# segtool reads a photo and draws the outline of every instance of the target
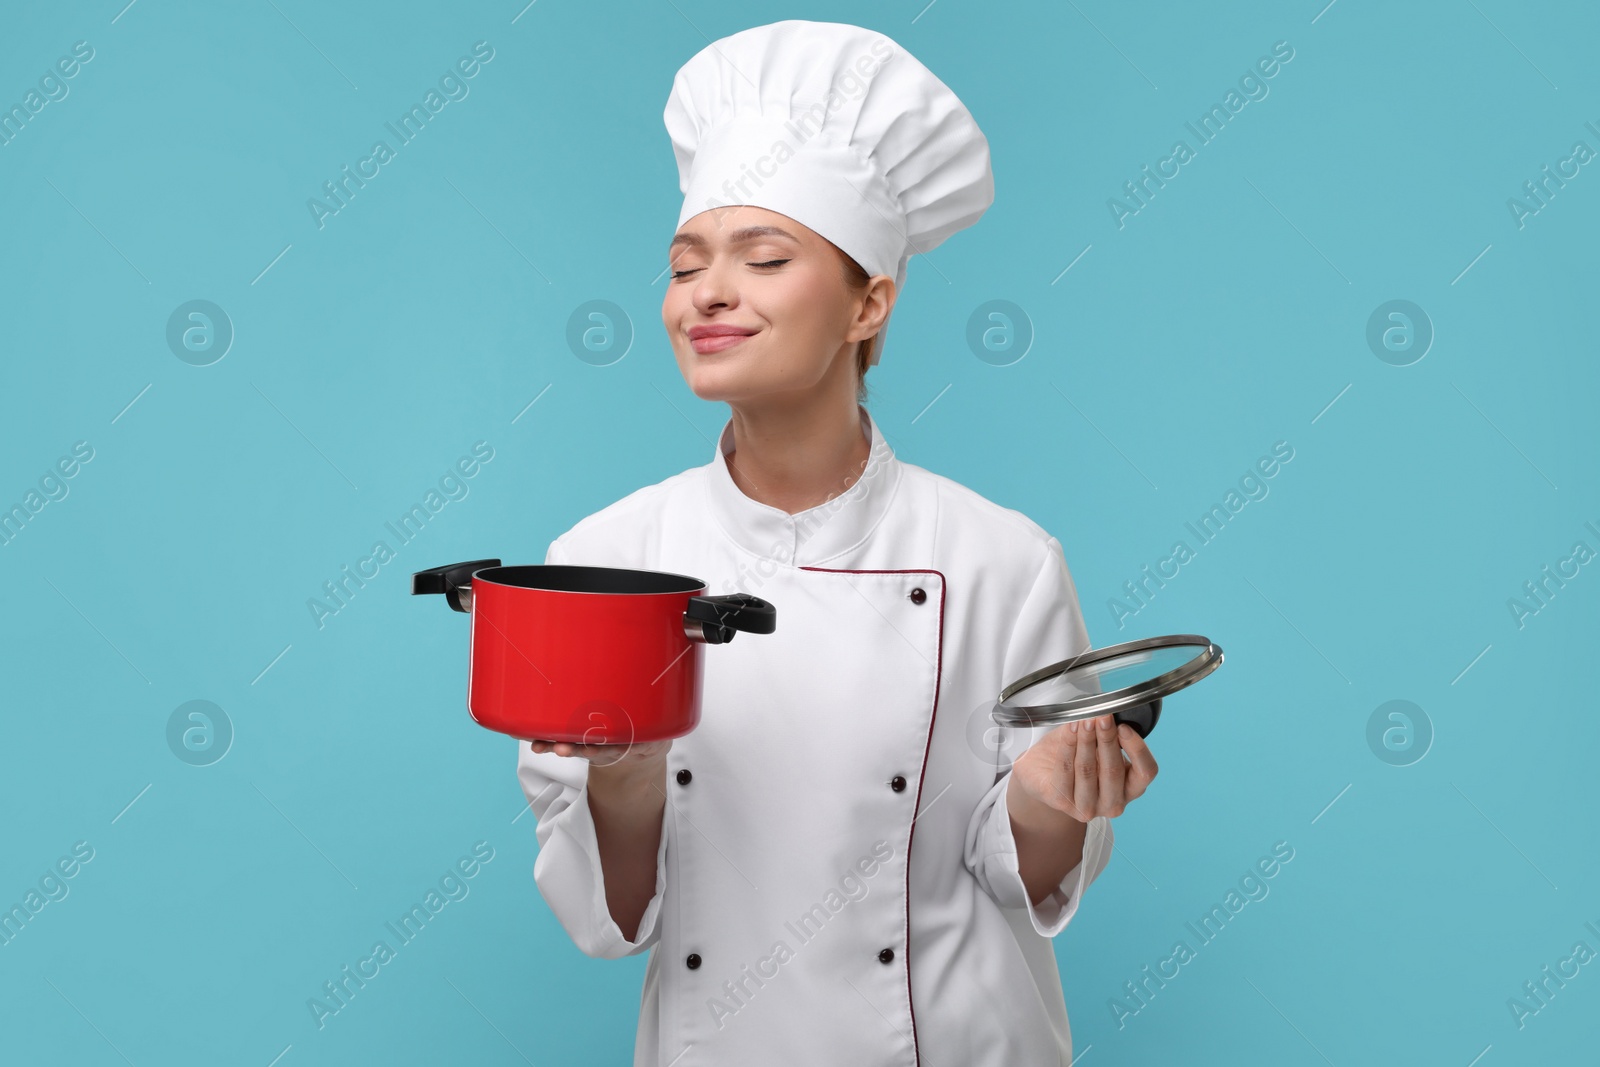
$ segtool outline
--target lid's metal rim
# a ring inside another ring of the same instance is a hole
[[[1005,687],[992,709],[991,716],[999,725],[1020,726],[1055,724],[1095,717],[1148,703],[1182,689],[1208,675],[1223,662],[1223,650],[1202,635],[1181,634],[1158,636],[1087,651],[1081,655],[1046,666],[1030,673]],[[1104,694],[1092,694],[1057,703],[1021,706],[1006,706],[1005,701],[1027,687],[1077,667],[1089,665],[1136,651],[1179,646],[1203,646],[1197,655],[1174,669],[1143,682]]]

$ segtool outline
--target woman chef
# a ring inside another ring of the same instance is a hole
[[[983,1067],[1070,1063],[1071,1041],[1053,943],[1110,857],[1113,818],[1152,781],[1158,766],[1138,734],[1105,718],[1043,730],[1006,768],[983,742],[990,706],[1007,681],[1090,647],[1060,543],[1028,518],[894,455],[858,393],[866,366],[876,362],[909,254],[928,251],[981,216],[994,198],[987,141],[953,92],[891,39],[852,25],[787,20],[743,31],[707,46],[678,71],[665,113],[684,192],[662,315],[679,367],[694,394],[732,409],[710,462],[639,490],[579,522],[551,544],[546,562],[670,571],[702,578],[714,592],[751,592],[777,606],[777,632],[733,642],[705,661],[701,725],[677,740],[615,748],[535,741],[520,749],[519,780],[538,819],[535,879],[549,906],[582,952],[610,959],[649,950],[634,1064]]]

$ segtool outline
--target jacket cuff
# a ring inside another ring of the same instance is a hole
[[[1027,910],[1031,924],[1039,935],[1053,938],[1064,930],[1078,909],[1084,892],[1108,864],[1112,848],[1113,831],[1109,817],[1094,817],[1087,823],[1081,860],[1048,895],[1035,904],[1031,902],[1019,870],[1016,842],[1012,830],[1008,806],[1008,789],[1011,775],[1008,771],[997,783],[998,794],[988,826],[989,832],[983,859],[990,882],[1002,907]]]
[[[611,915],[606,900],[604,876],[585,778],[572,800],[561,811],[541,820],[536,832],[540,847],[534,866],[534,877],[543,897],[579,950],[587,956],[612,959],[636,954],[648,948],[657,938],[657,921],[665,890],[667,837],[664,823],[656,857],[655,888],[632,940],[627,939]],[[553,782],[545,788],[561,793],[571,788]],[[537,810],[543,807],[537,800],[531,805]]]

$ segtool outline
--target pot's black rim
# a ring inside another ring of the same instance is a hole
[[[701,579],[669,572],[558,564],[487,567],[473,572],[470,579],[475,584],[480,582],[512,588],[553,592],[610,595],[662,596],[702,593],[707,586]]]

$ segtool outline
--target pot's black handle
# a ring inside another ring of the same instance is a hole
[[[1155,727],[1159,719],[1161,707],[1161,697],[1150,702],[1115,714],[1113,718],[1116,724],[1127,723],[1144,739]]]
[[[460,590],[464,588],[470,589],[471,575],[478,570],[502,565],[500,559],[483,559],[439,567],[413,573],[412,595],[433,594],[444,594],[451,608],[461,612],[469,612],[469,608],[460,603]]]
[[[730,642],[737,631],[766,634],[774,633],[776,624],[775,608],[771,603],[749,594],[737,593],[717,596],[697,596],[690,599],[684,616],[686,625],[690,622],[700,622],[705,642],[713,644]]]

